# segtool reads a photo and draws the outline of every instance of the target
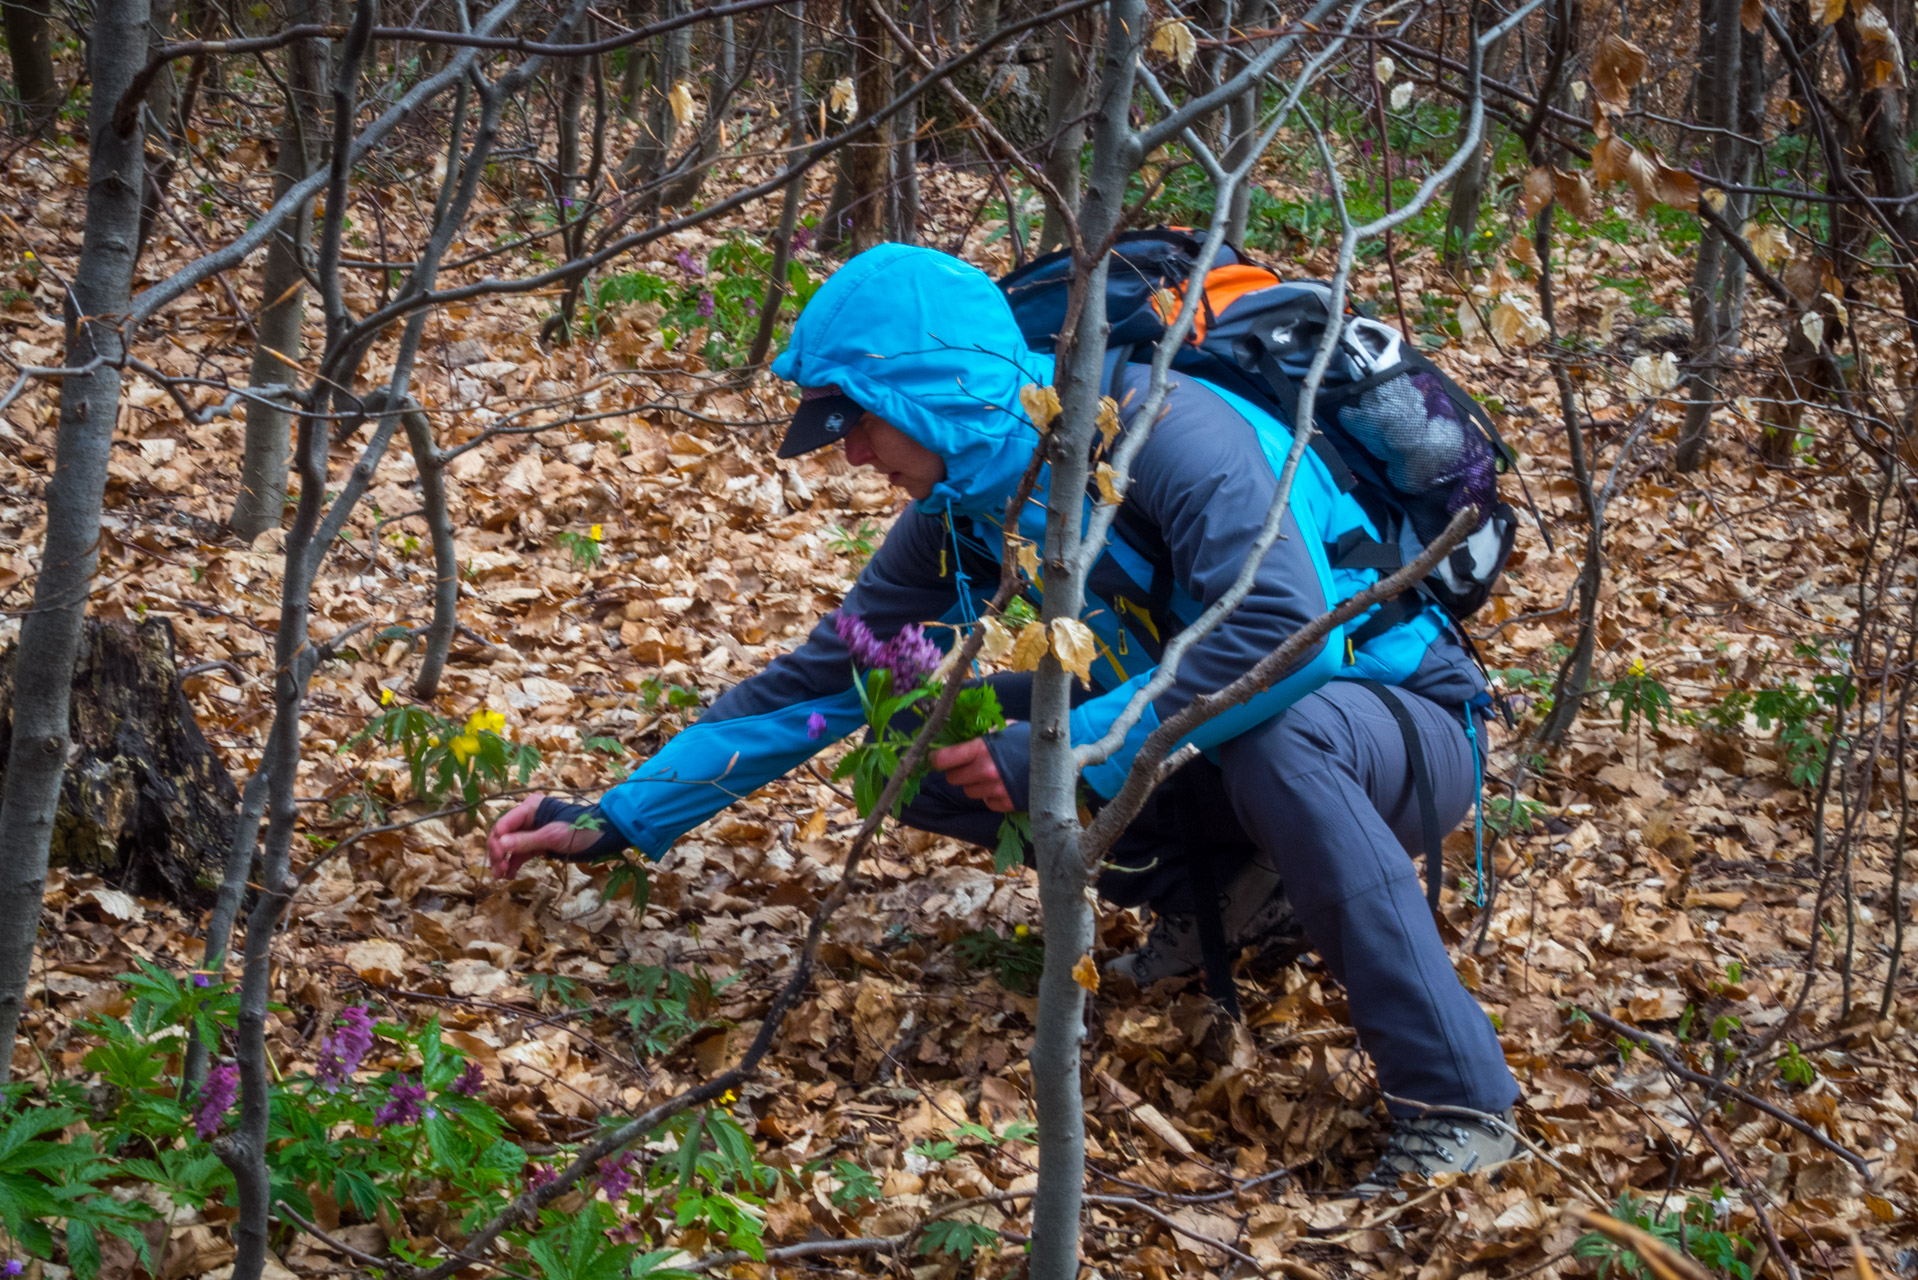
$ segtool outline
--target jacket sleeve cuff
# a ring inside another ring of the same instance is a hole
[[[1024,812],[1029,808],[1030,776],[1030,724],[1021,721],[1009,724],[1007,728],[986,737],[987,746],[1013,805],[1014,811]]]

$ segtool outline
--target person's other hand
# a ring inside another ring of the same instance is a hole
[[[525,863],[534,857],[546,854],[569,855],[587,849],[601,837],[601,831],[574,827],[565,821],[552,821],[535,828],[531,825],[544,794],[534,792],[497,821],[489,834],[487,844],[489,860],[496,878],[507,879],[514,877]]]
[[[980,738],[935,751],[931,758],[932,766],[944,772],[949,783],[959,788],[970,798],[981,801],[994,812],[1011,813],[1014,806],[985,740]]]

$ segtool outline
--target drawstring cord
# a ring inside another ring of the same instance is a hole
[[[975,604],[972,596],[970,579],[964,568],[960,545],[949,497],[945,505],[945,520],[950,538],[953,560],[953,574],[962,622],[969,627],[978,622]],[[978,677],[978,664],[976,660],[972,664],[972,676]]]
[[[1484,826],[1483,767],[1472,709],[1469,703],[1464,706],[1466,732],[1472,753],[1476,785],[1474,815],[1475,885],[1478,906],[1483,907],[1485,903],[1484,850],[1483,844]]]

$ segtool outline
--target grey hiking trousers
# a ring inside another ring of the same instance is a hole
[[[1116,865],[1148,868],[1133,874],[1110,870],[1100,878],[1100,893],[1123,906],[1148,903],[1163,911],[1190,911],[1188,852],[1210,853],[1219,885],[1228,885],[1249,857],[1278,874],[1310,941],[1346,991],[1351,1020],[1387,1094],[1426,1103],[1501,1112],[1519,1096],[1489,1017],[1458,980],[1427,904],[1412,855],[1422,856],[1422,835],[1415,787],[1399,725],[1374,691],[1336,679],[1268,722],[1218,747],[1216,762],[1197,760],[1174,776],[1194,775],[1178,789],[1163,787],[1112,853]],[[1441,827],[1448,832],[1469,812],[1477,791],[1472,751],[1458,714],[1416,694],[1395,690],[1419,729]],[[933,774],[901,818],[910,825],[992,847],[1001,818]],[[1029,714],[1029,677],[991,677],[1009,719]],[[1392,1105],[1393,1112],[1416,1117],[1418,1109]]]

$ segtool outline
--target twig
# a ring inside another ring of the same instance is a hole
[[[1579,1205],[1574,1209],[1580,1222],[1617,1243],[1633,1250],[1653,1273],[1657,1280],[1711,1280],[1711,1274],[1694,1260],[1673,1250],[1661,1240],[1636,1226],[1622,1222],[1606,1213]]]
[[[1596,1010],[1586,1009],[1585,1013],[1595,1023],[1617,1034],[1628,1037],[1653,1053],[1669,1071],[1685,1081],[1703,1087],[1708,1093],[1720,1092],[1730,1095],[1812,1139],[1816,1143],[1850,1163],[1869,1184],[1876,1180],[1868,1159],[1826,1136],[1804,1120],[1740,1088],[1687,1067],[1680,1062],[1670,1047],[1648,1033]]]
[[[315,1224],[305,1219],[280,1199],[275,1206],[278,1214],[332,1249],[343,1254],[356,1261],[385,1270],[392,1268],[394,1259],[366,1253],[335,1238]]]

